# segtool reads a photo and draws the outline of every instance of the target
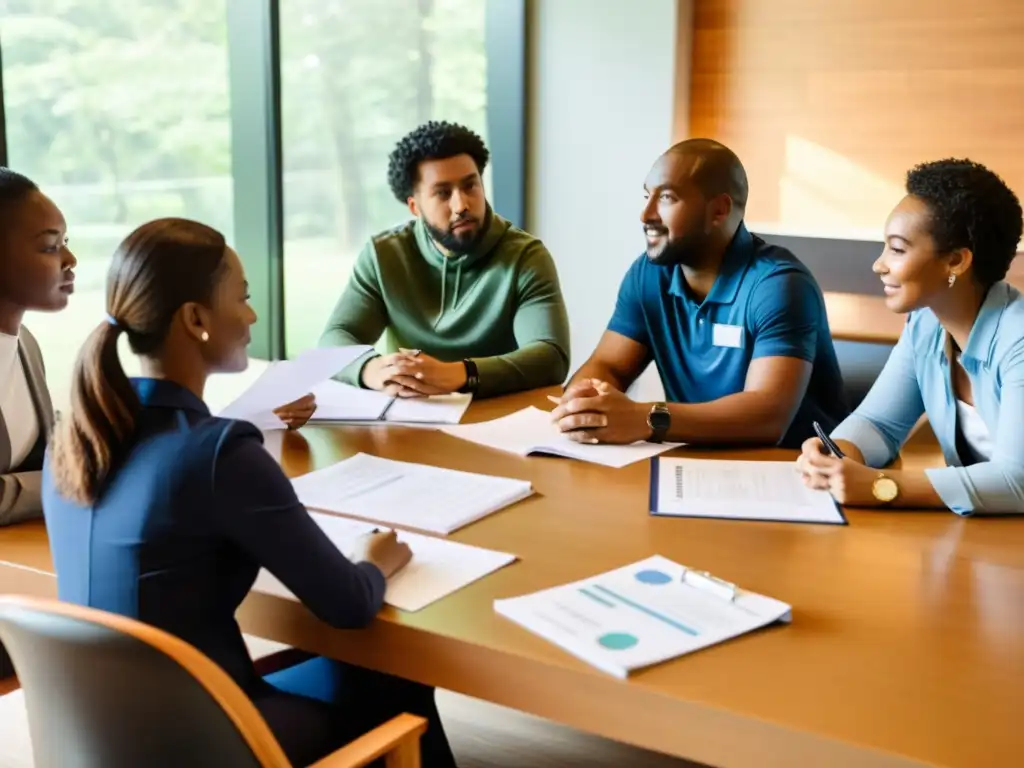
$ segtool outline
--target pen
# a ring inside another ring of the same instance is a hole
[[[845,456],[836,443],[827,435],[818,422],[813,422],[813,427],[818,437],[828,451],[836,457],[841,459],[846,457]]]
[[[398,399],[398,397],[396,396],[390,399],[390,400],[384,408],[378,418],[378,421],[385,421],[389,411]]]

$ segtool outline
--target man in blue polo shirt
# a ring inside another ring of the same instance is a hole
[[[623,279],[612,319],[595,352],[572,379],[552,417],[564,433],[581,442],[679,441],[694,444],[759,444],[797,448],[812,433],[815,420],[828,432],[849,414],[821,291],[806,267],[786,249],[768,245],[748,231],[743,222],[748,190],[746,173],[736,154],[720,143],[706,139],[690,139],[671,147],[654,165],[644,184],[646,203],[641,216],[647,242],[646,254],[637,259]],[[670,403],[636,403],[623,393],[653,360],[657,366]]]

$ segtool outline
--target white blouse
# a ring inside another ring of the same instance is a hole
[[[39,425],[38,418],[26,375],[18,350],[19,337],[0,333],[0,406],[6,426],[11,447],[10,467],[15,470],[28,456],[39,438]]]
[[[965,441],[975,453],[980,460],[987,461],[991,459],[993,449],[991,437],[988,428],[975,407],[957,399],[957,408],[958,425]]]

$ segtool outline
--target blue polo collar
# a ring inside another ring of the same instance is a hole
[[[703,303],[732,304],[735,300],[748,266],[755,252],[753,236],[741,222],[723,257],[718,276]],[[669,289],[671,295],[684,299],[688,298],[682,267],[676,266],[673,270],[673,274]]]
[[[209,415],[209,410],[206,404],[192,392],[178,384],[167,380],[148,378],[131,378],[131,383],[143,406],[193,411],[205,415]]]

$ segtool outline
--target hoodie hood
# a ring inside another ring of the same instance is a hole
[[[489,204],[484,222],[485,233],[472,250],[463,254],[445,256],[427,230],[421,217],[417,219],[414,226],[415,239],[419,250],[428,264],[440,272],[440,297],[438,314],[434,321],[435,329],[447,309],[456,309],[459,301],[463,270],[487,259],[510,227],[510,223],[495,213]]]

